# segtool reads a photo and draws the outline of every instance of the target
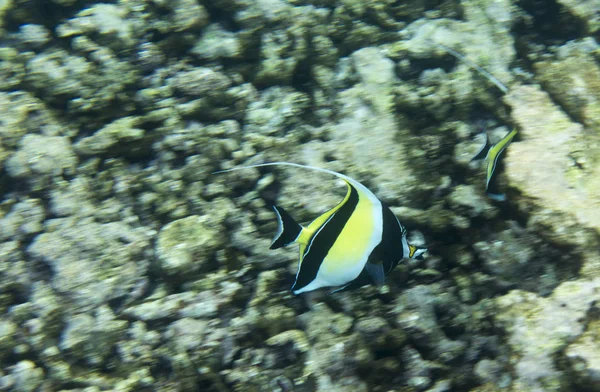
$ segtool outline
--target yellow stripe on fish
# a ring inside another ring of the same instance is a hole
[[[272,166],[291,166],[331,174],[345,181],[347,185],[347,194],[340,203],[314,220],[306,228],[299,225],[282,207],[273,206],[278,218],[279,228],[271,246],[274,249],[294,243],[300,244],[299,267],[291,292],[298,294],[326,287],[337,287],[341,290],[347,287],[371,283],[382,285],[386,275],[390,273],[402,258],[421,258],[426,249],[409,245],[406,238],[406,231],[389,208],[361,183],[345,175],[326,169],[286,162],[273,162],[224,170],[224,172],[249,168]]]

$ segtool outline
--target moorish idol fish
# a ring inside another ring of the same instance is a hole
[[[269,249],[276,249],[292,244],[300,244],[299,265],[295,281],[291,289],[295,295],[325,287],[335,287],[339,290],[371,283],[381,287],[386,277],[403,258],[421,258],[426,249],[408,244],[406,230],[387,205],[378,199],[372,192],[359,182],[343,174],[321,168],[286,162],[267,163],[233,168],[222,172],[269,166],[291,166],[331,174],[345,181],[347,188],[346,196],[339,204],[315,219],[307,226],[300,226],[283,207],[273,206],[278,222],[278,230]]]
[[[494,186],[495,170],[500,156],[517,133],[516,129],[514,129],[505,136],[497,143],[493,145],[489,142],[489,137],[486,132],[486,142],[479,152],[471,160],[478,160],[485,159],[487,164],[486,177],[486,194],[491,198],[498,201],[504,201],[506,198],[505,194],[492,192],[489,190]]]
[[[486,159],[487,163],[486,184],[486,194],[491,198],[498,201],[504,201],[506,198],[505,194],[500,193],[490,192],[491,187],[493,187],[493,182],[495,171],[499,157],[517,133],[516,129],[510,132],[504,138],[494,145],[489,142],[489,138],[486,133],[486,142],[482,148],[472,160]],[[487,71],[460,53],[444,45],[428,39],[430,43],[444,50],[477,71],[495,85],[502,93],[507,94],[509,91],[508,87]]]

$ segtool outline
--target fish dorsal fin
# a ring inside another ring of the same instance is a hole
[[[487,159],[488,154],[491,148],[492,148],[492,144],[490,142],[489,137],[486,132],[483,132],[485,139],[485,140],[484,144],[476,154],[471,160],[471,161],[475,161]]]
[[[428,40],[430,43],[440,48],[466,64],[470,67],[474,69],[479,73],[486,78],[505,94],[507,94],[509,91],[508,87],[498,79],[490,73],[474,62],[462,54],[447,46],[429,39]]]
[[[271,166],[285,166],[301,168],[316,171],[333,175],[345,181],[354,187],[360,192],[363,192],[371,196],[375,197],[373,193],[367,188],[362,184],[356,180],[346,175],[336,172],[332,170],[322,168],[314,166],[305,165],[289,162],[270,162],[268,163],[256,164],[252,165],[235,167],[230,169],[223,170],[214,172],[213,174],[222,173],[252,168],[266,167]]]
[[[301,225],[297,223],[285,209],[274,205],[273,208],[277,216],[278,225],[278,229],[272,242],[270,249],[277,249],[288,245],[297,241],[303,229]]]

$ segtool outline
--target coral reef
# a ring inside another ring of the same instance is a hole
[[[0,313],[0,390],[5,391],[398,391],[407,392],[488,391],[599,391],[600,353],[600,63],[598,7],[593,0],[520,1],[446,0],[440,2],[375,0],[186,0],[50,1],[0,0]],[[410,243],[429,247],[425,260],[403,260],[381,287],[367,286],[350,291],[295,296],[289,292],[298,263],[296,249],[267,250],[278,226],[270,205],[280,204],[304,224],[333,206],[343,197],[344,187],[333,178],[290,168],[264,168],[216,174],[218,170],[267,161],[290,161],[319,166],[348,174],[373,190],[407,227]],[[484,168],[471,160],[488,135],[493,142],[515,127],[519,132],[498,163],[498,185],[508,195],[505,203],[486,198]],[[472,68],[472,62],[486,69],[499,83]]]

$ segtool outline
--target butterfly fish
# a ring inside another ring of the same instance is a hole
[[[283,207],[273,206],[278,222],[278,229],[269,249],[276,249],[293,244],[300,244],[299,265],[295,281],[291,289],[295,295],[326,287],[334,288],[338,291],[371,283],[377,286],[383,285],[385,278],[403,258],[413,258],[422,259],[427,249],[410,245],[407,240],[407,233],[405,228],[386,204],[377,198],[372,192],[359,182],[343,174],[322,168],[286,162],[267,163],[233,168],[222,172],[269,166],[290,166],[334,175],[346,183],[347,193],[341,202],[315,219],[308,226],[301,226]]]
[[[487,164],[486,175],[486,194],[491,198],[498,201],[504,201],[506,198],[505,194],[493,192],[495,172],[499,158],[517,133],[516,129],[513,129],[497,143],[492,145],[489,140],[489,138],[486,133],[486,142],[479,152],[472,158],[472,161],[477,160],[485,159]]]

